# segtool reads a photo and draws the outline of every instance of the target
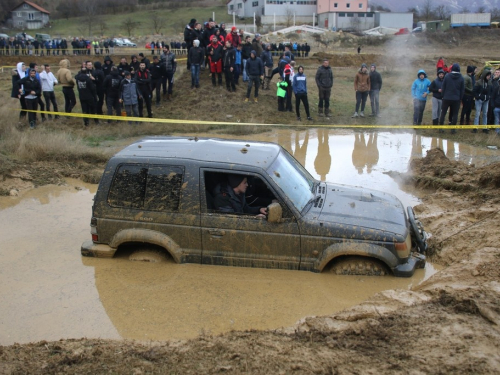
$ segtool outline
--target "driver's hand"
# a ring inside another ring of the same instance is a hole
[[[260,214],[261,214],[265,216],[267,215],[267,209],[266,207],[262,207],[261,209],[260,207]]]

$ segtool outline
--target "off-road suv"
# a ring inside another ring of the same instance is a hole
[[[94,199],[91,222],[92,240],[82,243],[81,252],[83,256],[112,257],[121,247],[136,248],[137,252],[131,258],[147,260],[149,256],[140,256],[144,249],[159,251],[178,263],[192,263],[318,271],[329,270],[338,274],[380,275],[390,271],[396,276],[410,277],[416,268],[424,267],[427,234],[409,206],[406,212],[399,199],[387,193],[317,181],[284,149],[277,144],[236,140],[176,137],[147,138],[132,144],[113,156],[107,164]],[[246,200],[251,205],[268,206],[268,217],[258,218],[254,215],[218,211],[214,205],[214,199],[223,185],[227,186],[229,175],[246,176],[250,185],[246,192]]]

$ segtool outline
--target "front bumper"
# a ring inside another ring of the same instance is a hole
[[[399,265],[392,269],[394,276],[401,277],[410,277],[415,273],[415,269],[424,268],[426,263],[426,258],[424,254],[413,253],[408,259],[406,263]]]

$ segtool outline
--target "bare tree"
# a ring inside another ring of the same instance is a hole
[[[150,19],[152,23],[155,34],[160,34],[164,26],[162,18],[155,12],[154,13],[150,18]]]
[[[412,8],[408,8],[407,12],[409,13],[413,13],[413,16],[414,20],[419,19],[419,10],[415,7],[410,7]]]
[[[483,6],[481,6],[477,9],[477,13],[484,13],[486,12],[486,8]]]
[[[289,27],[293,25],[293,22],[294,14],[293,10],[287,7],[286,9],[285,18],[286,22],[286,26]]]
[[[96,23],[96,18],[99,13],[101,2],[100,4],[100,0],[82,0],[78,3],[78,7],[83,16],[83,22],[86,27],[88,31],[88,37],[92,37],[92,28]]]
[[[96,23],[101,37],[104,36],[105,33],[108,28],[106,21],[101,17],[99,17],[96,19]]]
[[[427,21],[431,20],[434,16],[432,5],[433,5],[433,1],[431,0],[425,0],[423,4],[422,5],[421,11],[420,13],[423,19]]]
[[[444,5],[440,5],[435,8],[434,12],[439,20],[444,20],[449,18],[450,17],[450,13],[448,8]]]
[[[139,26],[139,22],[133,20],[133,19],[129,17],[123,21],[121,25],[122,25],[122,27],[126,29],[129,37],[130,37],[133,31]]]
[[[468,8],[464,7],[461,12],[464,13],[470,13],[470,10]]]

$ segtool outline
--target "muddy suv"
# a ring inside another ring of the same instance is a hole
[[[192,263],[301,270],[319,272],[326,270],[339,274],[383,275],[389,271],[396,276],[410,277],[415,269],[424,267],[427,235],[409,206],[406,212],[399,199],[387,193],[317,181],[284,149],[277,144],[234,140],[175,137],[147,138],[132,144],[113,156],[107,164],[94,199],[91,222],[92,240],[83,243],[81,250],[83,256],[112,257],[123,247],[135,249],[129,258],[141,260],[157,260],[164,256],[178,263]],[[258,218],[255,214],[240,214],[216,209],[213,201],[234,175],[246,176],[250,185],[245,194],[249,205],[267,206],[267,216]]]

